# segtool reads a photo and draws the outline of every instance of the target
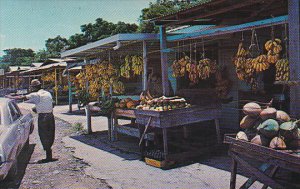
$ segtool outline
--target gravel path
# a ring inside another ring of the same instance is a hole
[[[13,180],[7,180],[0,182],[0,188],[15,188],[28,189],[32,188],[36,189],[41,188],[45,189],[50,188],[82,188],[80,189],[86,188],[90,189],[99,188],[111,188],[104,180],[96,179],[86,175],[85,176],[84,169],[89,166],[79,159],[73,158],[73,149],[69,148],[65,148],[62,139],[65,136],[74,135],[75,131],[73,131],[71,125],[64,121],[56,119],[56,137],[53,149],[54,158],[58,159],[57,161],[48,163],[41,164],[35,163],[39,160],[45,158],[45,154],[40,143],[36,126],[33,133],[30,137],[30,145],[29,149],[24,150],[20,156],[18,165],[19,167],[19,172],[17,178]]]

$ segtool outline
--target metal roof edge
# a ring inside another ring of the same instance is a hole
[[[211,29],[198,32],[181,34],[171,36],[167,36],[167,41],[176,41],[195,38],[211,36],[225,34],[248,30],[253,28],[254,27],[265,27],[270,26],[276,24],[280,24],[287,23],[288,21],[288,17],[286,14],[285,16],[281,16],[273,18],[246,23],[238,25],[229,26],[218,28]]]
[[[143,40],[154,40],[159,39],[159,34],[149,33],[120,33],[122,34],[118,34],[102,39],[88,44],[72,49],[62,52],[61,53],[61,58],[63,58],[74,55],[76,53],[87,50],[93,48],[99,47],[103,45],[119,41],[124,41]]]

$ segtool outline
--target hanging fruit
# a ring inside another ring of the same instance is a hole
[[[268,57],[265,55],[261,55],[257,57],[252,60],[252,64],[254,69],[255,69],[256,72],[261,72],[269,68],[270,64],[269,66]]]
[[[276,69],[276,73],[275,80],[278,81],[289,81],[290,75],[289,63],[288,59],[281,59],[277,61],[275,65]]]
[[[136,75],[141,75],[143,72],[143,58],[140,56],[132,56],[132,70],[135,76]]]
[[[282,51],[281,40],[277,38],[276,39],[267,41],[265,44],[265,48],[267,51],[267,59],[268,63],[273,64],[274,64],[279,60],[280,56],[280,52]]]
[[[217,68],[217,66],[216,61],[212,61],[212,60],[208,58],[203,58],[205,59],[201,59],[198,63],[199,63],[197,66],[197,70],[199,78],[204,80],[209,78],[211,74],[214,74],[216,72]]]

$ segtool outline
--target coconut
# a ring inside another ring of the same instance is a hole
[[[263,146],[269,146],[270,140],[267,138],[261,135],[257,135],[251,140],[251,144],[252,143]]]
[[[257,118],[249,117],[251,116],[247,115],[241,120],[240,125],[240,127],[244,129],[246,129],[254,127],[257,120]]]
[[[256,103],[252,102],[250,103],[248,103],[243,106],[243,112],[247,115],[254,117],[258,116],[262,110],[260,105]]]
[[[272,119],[276,119],[276,116],[277,110],[274,108],[269,107],[265,109],[260,112],[260,116],[262,119],[263,120]]]
[[[274,137],[271,141],[269,147],[273,149],[286,149],[286,145],[284,141],[284,140],[279,137]]]
[[[245,132],[241,131],[237,133],[236,138],[237,139],[242,140],[249,141],[247,136]]]
[[[277,110],[276,114],[276,118],[277,120],[282,122],[286,122],[290,121],[291,118],[290,117],[286,112],[279,110]]]
[[[297,122],[296,122],[288,121],[290,122],[285,122],[280,125],[280,129],[279,132],[280,136],[283,136],[286,140],[290,140],[297,139],[298,137],[298,133]]]
[[[279,130],[279,126],[278,122],[273,119],[269,119],[260,124],[257,128],[258,132],[266,137],[271,138],[275,137],[276,136],[277,136]]]

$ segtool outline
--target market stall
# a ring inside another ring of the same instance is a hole
[[[213,0],[203,2],[196,6],[152,20],[161,27],[162,43],[169,41],[186,41],[200,39],[207,41],[215,41],[217,47],[219,64],[227,65],[230,69],[233,83],[230,94],[233,98],[233,102],[238,102],[238,106],[231,106],[231,116],[226,119],[224,116],[229,109],[226,105],[222,103],[222,124],[230,129],[241,130],[238,134],[225,136],[225,143],[230,144],[229,154],[232,158],[231,188],[235,188],[238,163],[252,177],[240,188],[248,188],[257,180],[264,184],[264,188],[270,187],[275,188],[299,188],[298,179],[286,181],[276,174],[278,170],[285,169],[293,172],[299,179],[299,147],[300,133],[298,120],[300,115],[299,100],[294,97],[299,95],[300,68],[299,70],[300,52],[299,1],[294,0],[266,1],[259,0],[255,1],[246,0],[235,2],[229,1]],[[165,30],[167,26],[201,24],[201,22],[213,25],[212,27],[185,34],[166,36]],[[167,54],[163,54],[162,64],[167,65]],[[258,169],[256,165],[259,162],[261,165]],[[162,52],[167,47],[162,46]],[[169,77],[167,71],[165,77]],[[205,10],[209,7],[209,11]]]

